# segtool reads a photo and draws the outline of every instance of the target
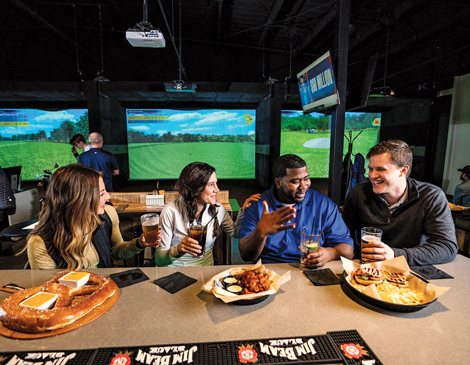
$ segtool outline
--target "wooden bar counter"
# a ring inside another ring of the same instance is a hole
[[[271,264],[266,266],[280,275],[291,270],[291,280],[281,286],[278,292],[261,303],[245,306],[227,304],[202,290],[201,286],[213,276],[229,268],[225,266],[172,268],[141,268],[150,279],[121,289],[117,303],[99,319],[78,329],[55,337],[33,340],[16,340],[0,336],[0,352],[15,351],[33,351],[94,349],[104,347],[173,345],[202,342],[235,341],[257,339],[295,338],[301,336],[321,335],[331,331],[357,330],[383,364],[468,364],[470,360],[470,349],[468,342],[470,323],[470,259],[459,255],[452,263],[436,266],[455,278],[453,279],[430,280],[434,285],[452,288],[429,306],[417,312],[405,313],[387,311],[360,304],[346,295],[343,285],[323,286],[313,286],[296,264]],[[0,270],[0,285],[13,283],[27,287],[38,286],[52,278],[59,271],[21,270]],[[169,293],[154,284],[154,280],[178,271],[196,279],[196,283],[174,294]],[[340,276],[343,270],[340,260],[326,264],[336,274]],[[102,275],[125,271],[129,268],[89,270]],[[8,297],[8,293],[0,292],[0,301]]]

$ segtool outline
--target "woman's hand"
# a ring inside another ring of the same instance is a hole
[[[202,253],[202,248],[199,244],[198,241],[187,236],[183,240],[183,241],[179,243],[177,247],[178,253],[182,254],[187,253],[191,254],[193,257],[197,256]]]
[[[254,201],[259,201],[261,197],[261,194],[259,193],[253,195],[248,198],[240,209],[243,212],[245,212],[246,209],[251,206],[251,202]]]
[[[162,239],[162,234],[160,229],[159,229],[157,234],[157,230],[141,234],[139,238],[139,242],[140,248],[151,247],[156,248],[160,247]]]

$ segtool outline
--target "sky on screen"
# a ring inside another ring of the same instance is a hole
[[[218,135],[250,135],[255,134],[255,110],[217,110],[213,109],[205,110],[201,109],[184,111],[167,109],[155,110],[153,112],[147,111],[132,110],[128,109],[128,129],[132,129],[147,134],[155,134],[162,135],[170,131],[172,135],[185,134]],[[142,120],[129,120],[130,115],[134,116],[155,115],[168,118],[149,122]]]
[[[85,114],[86,109],[73,109],[57,111],[46,111],[34,109],[13,109],[9,110],[0,110],[0,135],[7,137],[11,137],[12,135],[36,133],[43,129],[46,133],[47,137],[50,137],[50,132],[54,129],[59,128],[62,122],[66,120],[77,122],[81,116]],[[6,126],[2,125],[1,121],[11,121],[28,122],[29,126]]]

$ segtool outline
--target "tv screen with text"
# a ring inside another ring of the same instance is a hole
[[[88,141],[89,129],[88,113],[87,109],[71,109],[56,111],[47,111],[35,109],[1,109],[0,114],[0,166],[4,167],[21,166],[21,180],[32,180],[41,179],[44,170],[54,170],[54,166],[61,166],[77,162],[71,151],[70,138],[80,132]]]
[[[198,161],[207,163],[216,169],[217,179],[255,179],[255,110],[225,109],[127,109],[128,150],[130,179],[177,179],[185,166],[190,163]]]

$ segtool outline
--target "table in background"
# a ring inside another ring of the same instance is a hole
[[[420,311],[408,313],[392,312],[361,305],[347,296],[340,285],[326,286],[313,286],[296,264],[271,264],[266,266],[280,275],[291,270],[291,280],[284,284],[277,293],[261,303],[250,306],[227,304],[202,290],[201,286],[215,275],[231,267],[227,266],[173,268],[141,268],[150,280],[122,288],[117,303],[101,318],[81,328],[62,335],[43,339],[23,341],[0,336],[0,348],[4,351],[32,351],[94,349],[104,347],[167,345],[260,339],[294,338],[325,334],[330,331],[357,330],[381,361],[385,364],[468,364],[470,353],[468,343],[470,288],[470,259],[459,255],[452,263],[436,266],[454,277],[454,279],[430,280],[434,285],[452,288],[433,303]],[[27,287],[38,286],[51,279],[58,270],[0,270],[0,284],[13,283]],[[174,294],[169,293],[154,284],[154,280],[179,271],[196,279],[196,283]],[[325,265],[338,275],[343,272],[341,261],[335,261]],[[89,270],[102,275],[128,270],[125,268]],[[0,301],[7,297],[8,293],[0,292]]]
[[[31,220],[15,224],[11,226],[4,228],[1,232],[2,236],[9,237],[22,237],[26,236],[30,233],[32,229],[23,229],[26,227],[39,221],[37,220],[39,219],[34,219],[32,220]]]
[[[113,202],[113,206],[117,211],[120,222],[120,230],[124,240],[128,241],[134,239],[136,230],[140,228],[140,216],[149,213],[156,213],[160,214],[164,206],[153,206],[142,203],[131,203]],[[222,236],[218,237],[214,245],[213,254],[214,258],[221,264],[230,264],[232,261],[232,242],[231,237],[224,232],[222,232]],[[233,212],[229,202],[220,202],[224,207],[233,220]],[[123,209],[118,209],[120,205],[124,206],[128,205]],[[139,259],[140,266],[142,261],[142,256]]]

